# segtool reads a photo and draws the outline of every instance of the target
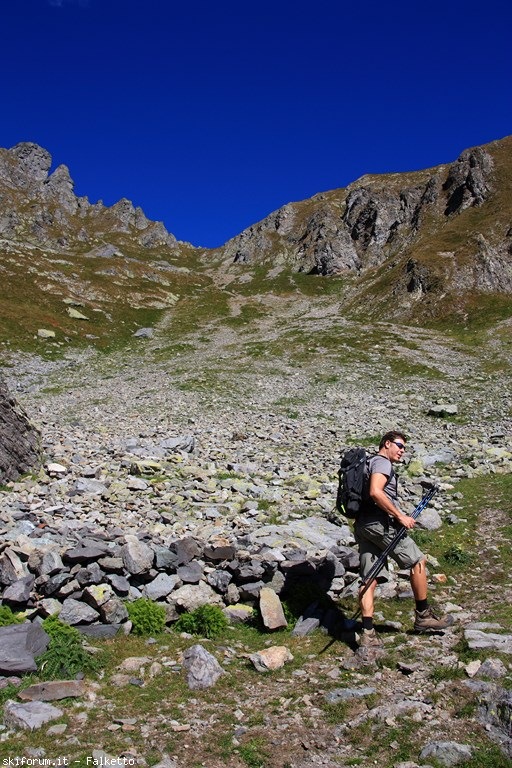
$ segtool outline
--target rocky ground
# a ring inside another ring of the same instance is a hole
[[[410,435],[408,455],[401,476],[403,506],[410,510],[422,495],[422,482],[435,480],[443,490],[424,516],[425,529],[442,531],[466,512],[456,484],[467,478],[507,475],[512,469],[510,434],[512,414],[505,346],[471,349],[437,334],[405,328],[400,344],[393,328],[379,328],[393,339],[389,349],[376,346],[360,361],[350,354],[345,365],[322,350],[322,337],[301,363],[287,355],[252,359],[233,349],[231,337],[213,332],[208,346],[165,357],[157,335],[122,353],[71,352],[55,363],[13,354],[4,372],[12,390],[41,430],[45,465],[37,475],[7,486],[0,494],[4,568],[7,549],[18,557],[21,578],[39,575],[41,588],[52,575],[30,566],[35,544],[64,552],[94,539],[126,547],[127,536],[163,549],[190,538],[255,553],[262,544],[272,550],[301,552],[303,561],[325,562],[326,552],[354,545],[348,528],[334,530],[320,522],[333,507],[340,448],[354,443],[374,447],[379,435],[396,426]],[[409,605],[390,616],[384,600],[380,617],[385,653],[369,659],[355,653],[355,635],[331,642],[328,634],[297,637],[281,633],[260,643],[286,645],[296,660],[269,675],[247,671],[248,642],[215,650],[232,681],[221,683],[215,698],[191,692],[178,721],[162,710],[146,718],[141,711],[109,717],[108,690],[91,687],[87,712],[55,733],[60,755],[84,754],[87,738],[94,706],[106,713],[101,725],[125,739],[125,750],[138,764],[162,762],[168,766],[337,766],[380,763],[384,766],[445,765],[488,765],[470,760],[501,743],[500,754],[512,756],[509,733],[512,627],[490,620],[494,607],[511,600],[511,580],[483,578],[478,566],[467,570],[463,579],[446,579],[436,560],[430,563],[432,587],[438,605],[456,615],[455,629],[431,638],[409,634]],[[511,521],[495,505],[479,518],[478,559],[488,573],[503,573],[500,532]],[[149,689],[178,662],[157,645],[147,647],[134,673]],[[68,577],[55,592],[30,597],[35,610],[40,599],[63,601],[78,594]],[[329,593],[336,602],[356,575],[348,563],[337,575]],[[148,576],[138,582],[124,561],[125,595],[147,594]],[[19,732],[8,727],[1,735],[4,747],[23,755]],[[459,653],[462,637],[482,657],[471,662]],[[216,570],[215,561],[199,556],[204,567],[195,586]],[[96,741],[97,758],[114,752],[107,737]],[[396,573],[392,592],[407,594],[402,578]],[[479,696],[479,715],[461,716]],[[196,642],[182,637],[179,654]],[[172,610],[172,591],[159,598]],[[491,715],[497,701],[506,720]],[[172,722],[173,740],[162,734]],[[230,748],[219,748],[226,731]],[[241,602],[257,598],[247,589]],[[24,742],[37,750],[33,735]],[[115,757],[125,753],[117,742]],[[259,570],[248,574],[257,583]]]

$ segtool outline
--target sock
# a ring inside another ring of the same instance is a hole
[[[364,630],[372,630],[373,628],[373,617],[362,617],[362,625]]]
[[[428,609],[428,601],[429,600],[425,599],[423,600],[417,600],[416,603],[416,609],[418,612],[422,612]]]

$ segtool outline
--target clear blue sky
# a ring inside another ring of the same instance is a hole
[[[305,5],[292,0],[226,0],[4,0],[2,10],[0,146],[10,147],[21,141],[36,141],[51,152],[55,165],[66,163],[75,182],[75,192],[110,205],[125,196],[142,207],[149,219],[161,220],[178,239],[209,247],[217,246],[287,202],[303,199],[326,190],[345,186],[364,174],[413,170],[453,161],[464,149],[512,134],[512,69],[510,53],[512,6],[502,0],[394,1],[315,0]]]

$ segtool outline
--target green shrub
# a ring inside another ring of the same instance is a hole
[[[50,637],[50,642],[48,648],[37,660],[37,664],[40,677],[44,680],[48,680],[69,677],[75,677],[77,673],[96,672],[100,666],[100,661],[87,652],[83,647],[83,640],[78,630],[62,622],[55,615],[43,620],[42,626]]]
[[[4,605],[0,605],[0,626],[6,626],[19,623],[23,623],[26,619],[24,617],[18,614],[13,613],[10,607]]]
[[[456,566],[462,566],[471,562],[473,558],[473,555],[465,550],[459,545],[453,545],[443,553],[443,558],[446,563]]]
[[[58,618],[58,614],[55,614],[48,617],[42,622],[42,626],[51,639],[69,638],[81,643],[82,641],[82,637],[76,628],[63,622]]]
[[[185,632],[211,639],[217,638],[224,632],[228,625],[228,621],[222,610],[219,606],[211,605],[203,605],[191,612],[182,614],[174,625],[174,629],[179,632]]]
[[[130,620],[133,626],[133,633],[142,636],[146,636],[156,634],[160,634],[164,629],[166,621],[166,612],[163,606],[148,598],[139,598],[132,602],[128,602],[126,606]]]

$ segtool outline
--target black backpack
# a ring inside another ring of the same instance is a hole
[[[336,510],[349,519],[356,519],[364,503],[368,501],[369,456],[364,448],[351,448],[342,454],[338,473],[339,479],[336,501]]]

